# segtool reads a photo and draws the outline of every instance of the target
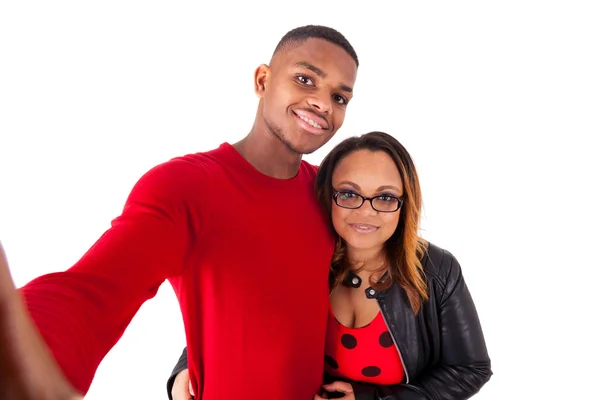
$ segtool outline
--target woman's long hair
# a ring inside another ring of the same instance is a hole
[[[402,179],[404,195],[397,228],[384,247],[386,263],[380,272],[387,272],[382,280],[370,283],[376,290],[386,290],[396,282],[405,290],[414,314],[418,313],[423,302],[428,299],[428,289],[421,261],[427,248],[427,242],[418,235],[422,204],[421,191],[415,166],[407,150],[391,135],[381,132],[371,132],[360,136],[348,138],[336,146],[324,159],[317,174],[316,189],[319,200],[331,219],[333,191],[332,178],[335,167],[345,157],[358,150],[381,151],[387,153],[394,161]],[[350,270],[346,242],[335,232],[336,240],[335,250],[331,264],[335,285],[343,281]]]

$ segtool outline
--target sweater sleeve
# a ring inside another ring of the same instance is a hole
[[[87,393],[99,363],[117,342],[140,307],[148,299],[154,297],[161,284],[169,277],[180,275],[184,268],[188,251],[194,239],[195,225],[200,217],[192,214],[190,204],[197,189],[202,186],[204,176],[199,167],[187,162],[173,160],[153,168],[138,181],[130,193],[121,215],[112,222],[111,226],[83,256],[75,265],[63,272],[53,273],[36,278],[20,289],[29,312],[41,334],[71,384],[82,393]]]

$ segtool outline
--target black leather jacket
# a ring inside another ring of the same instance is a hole
[[[427,253],[422,261],[429,288],[430,299],[424,305],[415,317],[404,291],[396,284],[387,290],[375,294],[385,320],[400,353],[405,371],[405,382],[391,386],[380,386],[351,381],[356,400],[458,400],[467,399],[476,394],[492,375],[491,364],[477,313],[463,276],[459,263],[451,253],[430,243]],[[167,384],[169,398],[175,375],[187,367],[187,353],[185,349]],[[325,376],[325,381],[329,382],[337,378]]]

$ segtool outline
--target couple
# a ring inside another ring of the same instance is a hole
[[[0,256],[0,382],[6,399],[53,399],[80,398],[89,388],[99,363],[116,343],[141,305],[168,279],[179,300],[186,333],[190,386],[198,399],[305,399],[333,397],[337,391],[347,398],[425,399],[434,398],[467,399],[491,377],[490,365],[477,316],[455,259],[448,253],[417,238],[420,201],[418,182],[409,156],[391,136],[375,132],[341,144],[318,171],[301,158],[326,144],[342,125],[358,70],[358,56],[341,33],[324,26],[304,26],[288,32],[279,42],[269,65],[259,65],[254,74],[255,91],[260,99],[254,124],[248,136],[233,145],[225,143],[215,150],[175,158],[150,170],[134,185],[121,214],[81,259],[66,271],[38,277],[15,292],[5,260]],[[331,386],[322,387],[324,363]],[[375,334],[380,347],[364,347]],[[315,197],[315,180],[322,191]]]
[[[421,193],[417,172],[408,152],[394,137],[382,132],[372,132],[344,140],[325,157],[317,173],[316,190],[319,202],[326,211],[335,237],[335,249],[331,263],[330,282],[330,303],[328,311],[324,358],[326,383],[314,399],[341,398],[348,400],[375,399],[465,399],[476,393],[491,376],[490,364],[476,310],[456,260],[449,252],[423,240],[418,233],[421,204]],[[187,354],[185,349],[168,383],[169,397],[175,400],[189,399],[194,392],[188,389]],[[277,329],[277,325],[263,329]]]

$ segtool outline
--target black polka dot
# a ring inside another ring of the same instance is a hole
[[[390,333],[387,331],[381,334],[379,338],[379,342],[382,347],[386,348],[390,347],[394,344]]]
[[[325,360],[328,366],[334,369],[337,369],[339,366],[335,359],[332,357],[328,355],[325,355]]]
[[[341,338],[341,342],[344,347],[348,349],[354,349],[357,345],[357,340],[353,335],[349,334],[343,334]]]
[[[375,377],[381,374],[381,369],[375,366],[369,366],[364,368],[363,367],[362,373],[364,376],[369,377]]]

